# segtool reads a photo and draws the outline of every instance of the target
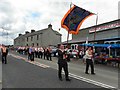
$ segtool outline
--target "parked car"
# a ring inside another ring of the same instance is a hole
[[[55,49],[52,49],[52,56],[55,57],[57,56],[57,48],[53,48]]]

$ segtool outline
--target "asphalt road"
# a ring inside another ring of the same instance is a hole
[[[73,81],[69,82],[65,81],[65,78],[63,81],[59,81],[57,75],[57,67],[56,60],[53,60],[52,62],[44,60],[36,59],[34,63],[27,62],[23,59],[26,59],[26,56],[15,54],[17,53],[13,53],[13,54],[8,55],[8,64],[3,64],[2,67],[2,87],[5,88],[102,88],[102,89],[104,88],[98,85],[95,85],[96,82],[93,82],[93,84],[89,82],[84,81],[89,79],[86,79],[86,77],[91,77],[91,79],[96,77],[97,75],[96,76],[92,75],[86,76],[84,73],[85,78],[83,77],[78,76],[76,73],[76,69],[78,65],[73,62],[72,64],[70,61],[69,65],[70,71],[70,76],[72,80]],[[73,67],[70,66],[74,65],[73,66]],[[80,72],[79,70],[78,74]],[[81,76],[83,74],[82,72]],[[74,71],[75,73],[72,72]],[[22,58],[23,57],[25,58]],[[71,70],[72,69],[74,70]]]
[[[83,64],[82,60],[78,59],[80,60],[76,59],[72,59],[74,60],[70,60],[72,61],[68,63],[70,75],[72,75],[73,77],[73,73],[75,77],[83,78],[93,80],[92,83],[90,80],[89,82],[93,84],[96,84],[96,82],[102,83],[102,84],[106,84],[113,87],[118,88],[119,84],[118,86],[119,78],[118,80],[119,76],[118,69],[119,68],[107,65],[95,64],[95,71],[96,75],[87,75],[84,73],[85,69],[85,64]],[[54,69],[57,69],[57,58],[55,57],[51,58],[54,60],[52,62],[45,60],[36,58],[35,61],[39,62],[39,63],[47,65]],[[21,56],[25,58],[27,58],[27,56],[18,54],[19,53],[13,52],[12,52],[13,54]],[[83,79],[79,79],[81,80]],[[95,82],[93,82],[94,80]],[[100,84],[99,86],[101,86]],[[120,68],[119,69],[120,71]]]

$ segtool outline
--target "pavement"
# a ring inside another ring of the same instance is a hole
[[[105,88],[118,88],[118,69],[114,67],[111,67],[102,65],[95,65],[95,69],[96,75],[88,75],[84,74],[85,65],[79,60],[72,60],[69,64],[69,68],[70,76],[72,80],[71,82],[62,81],[62,82],[58,80],[57,73],[57,58],[55,57],[51,58],[54,60],[50,61],[45,60],[41,59],[38,59],[36,58],[34,63],[28,62],[27,61],[27,56],[23,55],[19,55],[18,53],[14,52],[12,52],[8,57],[9,60],[7,65],[4,65],[3,63],[3,88],[102,88],[103,90],[103,86]]]

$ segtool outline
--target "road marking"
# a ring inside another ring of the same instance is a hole
[[[16,58],[21,59],[31,64],[44,68],[49,68],[50,66],[43,64],[40,63],[35,61],[31,62],[33,61],[29,61],[25,58],[17,55],[12,54],[8,54]]]
[[[89,79],[83,77],[70,73],[69,72],[69,76],[77,79],[82,81],[96,85],[104,88],[117,89],[117,88],[110,85],[104,84],[100,82]]]
[[[39,66],[43,68],[49,68],[50,66],[43,64],[40,63],[35,61],[33,62],[29,61],[29,63]]]
[[[43,64],[40,63],[35,61],[34,63],[39,66],[41,66],[45,68],[51,67],[50,66]]]

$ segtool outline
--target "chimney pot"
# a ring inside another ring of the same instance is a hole
[[[22,34],[19,34],[20,37]]]
[[[32,29],[31,32],[32,33],[36,31]]]
[[[25,34],[28,34],[30,32],[26,31]]]
[[[49,23],[48,28],[51,28],[52,30],[52,25],[50,24]]]

